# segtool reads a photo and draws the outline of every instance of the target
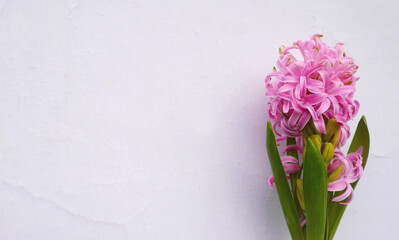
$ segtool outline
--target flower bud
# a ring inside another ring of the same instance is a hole
[[[312,129],[306,126],[305,127],[304,129],[303,127],[302,134],[304,141],[306,141],[306,139],[312,135],[313,135],[313,133]]]
[[[304,202],[303,185],[302,179],[297,179],[297,185],[296,192],[298,200],[298,201],[302,210],[305,211]]]
[[[315,145],[319,151],[321,150],[322,142],[321,137],[318,135],[313,135],[309,137],[309,138]]]
[[[343,165],[342,165],[338,167],[334,172],[330,174],[327,181],[328,181],[328,183],[334,182],[335,181],[339,178],[341,173],[343,169]]]
[[[316,134],[321,136],[321,134],[316,127],[313,120],[312,120],[308,122],[308,126],[312,129],[313,134]]]
[[[311,136],[314,135],[320,135],[321,137],[321,134],[317,129],[314,124],[312,120],[310,120],[302,130],[303,139],[305,140]]]
[[[340,131],[337,131],[333,137],[331,141],[331,143],[335,146],[333,147],[337,147],[339,143],[341,140],[341,135]]]
[[[329,163],[332,159],[334,155],[334,145],[331,143],[327,143],[324,148],[322,154],[323,159],[326,167],[327,167]]]
[[[331,118],[328,122],[326,128],[326,133],[323,137],[323,140],[326,142],[331,142],[332,139],[334,135],[338,132],[339,128],[339,126],[335,118]]]

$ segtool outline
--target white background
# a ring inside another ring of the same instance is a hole
[[[337,240],[394,239],[399,233],[398,175],[399,159],[395,153],[399,147],[398,107],[399,31],[399,2],[394,0],[376,1],[238,1],[103,1],[0,1],[0,239],[11,240],[61,239],[208,240],[270,240],[290,239],[275,191],[267,189],[267,180],[270,170],[265,148],[266,103],[264,77],[274,66],[280,45],[288,45],[313,33],[325,34],[324,41],[332,45],[339,41],[346,43],[345,50],[360,65],[357,98],[361,104],[360,113],[351,124],[352,131],[361,115],[366,115],[371,133],[372,146],[368,166],[342,221],[336,236]]]

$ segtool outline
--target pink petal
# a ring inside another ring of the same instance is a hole
[[[300,168],[300,166],[296,164],[292,164],[291,163],[283,165],[284,169],[287,174],[294,173],[298,172]]]
[[[328,191],[341,191],[345,189],[346,185],[345,181],[341,180],[336,180],[336,181],[329,183],[327,189],[328,187]]]
[[[360,146],[356,152],[357,153],[361,155],[363,151],[363,146]]]
[[[288,121],[288,126],[292,128],[296,126],[295,125],[297,124],[297,122],[301,116],[301,113],[297,112],[293,112]]]
[[[282,151],[284,153],[285,153],[289,150],[296,150],[300,152],[301,153],[303,153],[303,148],[301,146],[297,145],[289,145],[285,147]]]
[[[286,163],[298,163],[298,161],[295,157],[289,156],[283,156],[282,158],[281,156],[281,161],[283,164]]]
[[[351,183],[345,182],[346,186],[346,189],[344,193],[338,196],[333,198],[332,201],[341,202],[339,201],[345,200],[350,194],[351,196],[351,194],[353,190],[350,184]]]
[[[320,133],[326,134],[326,130],[325,125],[323,118],[324,117],[319,116],[321,117],[317,117],[315,120],[315,118],[313,119],[315,126]]]
[[[317,115],[320,115],[324,113],[330,106],[330,101],[327,97],[326,100],[325,98],[316,112]]]
[[[273,182],[274,184],[274,179],[273,175],[271,175],[268,180],[269,186],[270,189],[274,189]]]
[[[307,87],[306,81],[306,77],[302,76],[301,75],[299,84],[300,90],[300,96],[305,96]]]
[[[298,122],[298,129],[302,130],[305,127],[309,120],[311,116],[309,115],[311,114],[305,113],[301,116],[301,118]]]

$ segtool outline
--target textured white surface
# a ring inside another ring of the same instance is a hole
[[[264,78],[275,63],[278,47],[316,32],[324,34],[326,43],[346,42],[345,51],[354,57],[360,68],[357,98],[361,103],[360,113],[352,125],[352,130],[362,114],[366,115],[371,130],[372,144],[368,167],[355,193],[355,199],[346,212],[335,239],[392,239],[399,234],[398,183],[399,159],[394,152],[399,148],[398,105],[399,28],[398,1],[274,1],[109,1],[0,1],[0,239],[113,239],[151,240],[180,239],[278,240],[289,238],[276,193],[268,189],[266,184],[270,169],[265,150],[266,101],[264,97]]]

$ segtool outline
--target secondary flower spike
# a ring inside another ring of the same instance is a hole
[[[361,146],[356,152],[351,153],[346,156],[343,154],[341,150],[337,148],[334,153],[335,157],[331,161],[326,172],[330,173],[328,186],[328,191],[332,192],[345,190],[342,194],[332,199],[332,201],[340,202],[342,204],[347,204],[351,202],[353,194],[353,189],[351,183],[355,182],[361,177],[363,172],[362,163],[362,156],[361,156],[363,149]],[[341,202],[342,201],[350,197],[346,202]],[[330,178],[334,174],[332,173],[338,173],[332,178]]]
[[[343,146],[349,135],[349,128],[346,123],[354,117],[358,111],[359,103],[353,99],[356,83],[359,78],[354,76],[358,68],[351,58],[343,52],[343,44],[339,43],[332,47],[327,45],[321,41],[322,35],[316,34],[306,40],[295,42],[292,46],[280,48],[280,55],[277,62],[277,68],[266,77],[266,96],[270,98],[269,116],[274,129],[280,140],[284,139],[284,135],[291,137],[296,137],[301,136],[301,132],[311,118],[315,127],[320,133],[326,134],[326,121],[334,117],[339,125],[339,137],[338,146]],[[293,55],[293,51],[298,51],[300,56],[298,59]]]

